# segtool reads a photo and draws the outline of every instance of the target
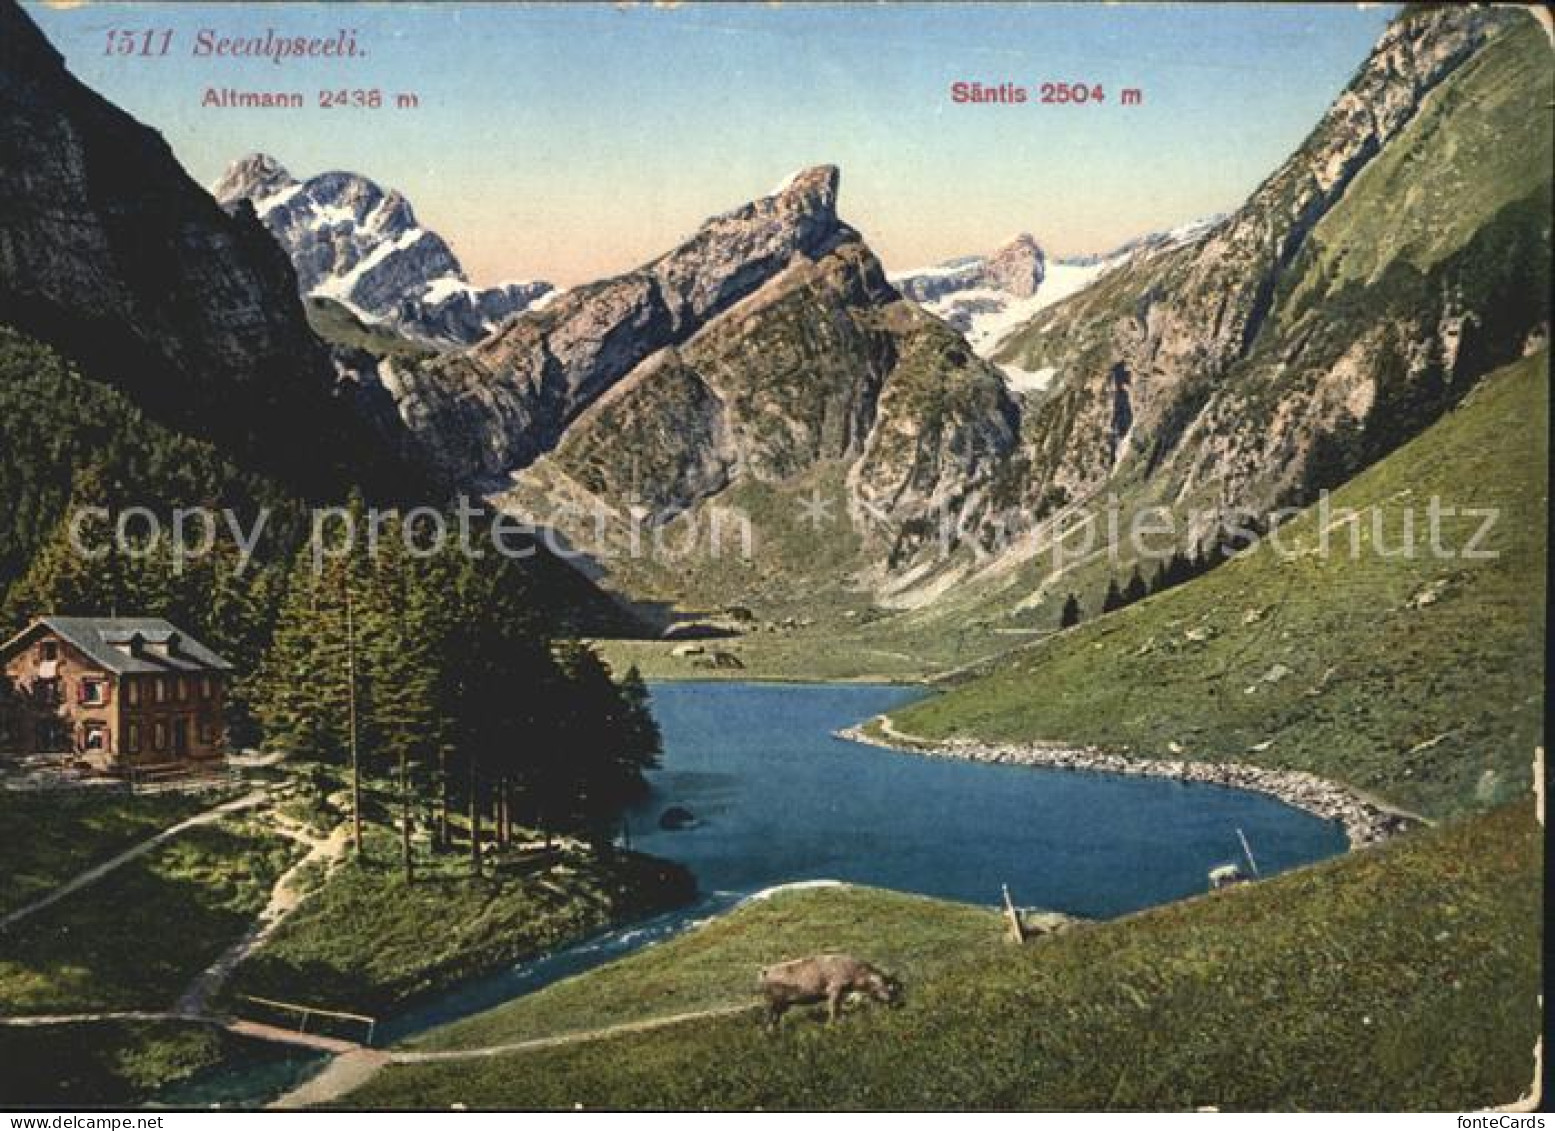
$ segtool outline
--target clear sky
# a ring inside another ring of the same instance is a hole
[[[1361,63],[1395,8],[1390,5],[765,4],[745,6],[297,4],[42,4],[27,5],[79,78],[162,132],[194,178],[208,185],[231,160],[255,149],[273,154],[300,178],[334,168],[361,172],[408,195],[423,223],[446,236],[476,282],[542,277],[566,285],[628,269],[672,246],[706,217],[763,194],[797,167],[832,162],[843,169],[841,210],[894,271],[990,249],[1026,229],[1056,255],[1103,251],[1134,235],[1233,208],[1297,145]],[[193,58],[198,31],[257,37],[270,29],[289,36],[355,31],[359,58],[286,61]],[[953,104],[949,87],[957,80],[1036,86],[1048,80],[1102,85],[1107,101],[1087,106]],[[202,109],[207,87],[303,92],[305,110]],[[375,89],[416,94],[417,109],[317,109],[317,91]],[[173,30],[167,57],[107,56],[109,29]],[[1128,86],[1142,91],[1142,104],[1123,107],[1118,96]]]

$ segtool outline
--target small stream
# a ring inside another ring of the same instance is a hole
[[[732,907],[752,893],[787,883],[831,879],[992,906],[1006,883],[1019,904],[1106,919],[1202,892],[1211,866],[1239,859],[1238,828],[1251,842],[1264,877],[1343,852],[1347,843],[1340,827],[1262,795],[1175,780],[1002,766],[914,756],[839,740],[833,732],[917,698],[917,689],[872,685],[705,683],[654,684],[652,701],[664,735],[664,766],[651,775],[652,795],[627,815],[632,848],[688,865],[704,893],[695,905],[610,931],[534,960],[464,983],[381,1024],[382,1045],[485,1010],[651,944]],[[253,1066],[232,1066],[167,1091],[162,1102],[179,1106],[260,1105],[306,1077],[323,1058],[300,1056]],[[658,826],[667,807],[682,806],[696,818],[692,827],[673,832]]]

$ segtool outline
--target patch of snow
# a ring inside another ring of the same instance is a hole
[[[888,281],[894,283],[915,278],[934,278],[952,276],[966,272],[980,264],[982,260],[975,258],[955,260],[933,266],[892,273],[888,273]]]
[[[442,302],[458,293],[475,294],[474,287],[452,275],[445,275],[429,282],[422,296],[424,302],[434,305]]]
[[[1102,259],[1048,261],[1043,279],[1034,295],[1017,299],[1001,289],[985,286],[967,286],[950,291],[922,305],[927,310],[957,326],[964,326],[964,334],[974,351],[981,357],[988,358],[996,352],[1008,336],[1026,324],[1040,311],[1077,293],[1126,261],[1130,254],[1120,253]],[[953,278],[960,274],[974,272],[982,261],[974,257],[889,276],[896,283],[915,278]]]
[[[383,231],[390,218],[397,214],[395,205],[399,203],[399,198],[391,194],[384,197],[368,216],[363,226],[368,232],[377,233]]]
[[[837,880],[825,879],[797,881],[766,888],[751,894],[744,899],[742,903],[765,901],[773,897],[787,892],[800,890],[848,888],[852,885]]]
[[[1051,386],[1057,374],[1056,368],[1049,366],[1033,371],[1023,369],[1015,365],[1002,364],[997,367],[1002,371],[1011,390],[1018,392],[1027,392],[1031,391],[1044,392]]]
[[[1201,238],[1224,217],[1217,215],[1200,218],[1181,225],[1168,231],[1165,236],[1165,241],[1168,245],[1175,246],[1191,242]]]
[[[279,192],[263,198],[255,203],[256,214],[261,218],[273,210],[285,204],[303,190],[305,186],[301,182],[289,186]]]
[[[325,205],[312,200],[313,210],[309,225],[313,229],[342,226],[356,227],[357,222],[355,212],[350,208],[337,205]]]
[[[1060,262],[1050,264],[1047,273],[1035,294],[1027,298],[1015,299],[1000,291],[989,288],[978,288],[962,291],[930,305],[932,309],[943,304],[950,310],[958,299],[985,299],[998,304],[998,309],[969,314],[970,327],[966,335],[975,352],[984,357],[992,355],[1009,335],[1030,321],[1036,314],[1085,288],[1117,264],[1113,260],[1090,265],[1076,265]]]
[[[329,278],[313,290],[314,294],[342,300],[351,294],[359,280],[367,273],[394,253],[408,249],[427,234],[424,229],[418,227],[409,229],[395,240],[381,243],[344,275]]]

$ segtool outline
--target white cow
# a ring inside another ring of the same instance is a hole
[[[1237,884],[1248,882],[1248,877],[1237,864],[1232,863],[1215,867],[1209,871],[1208,876],[1211,889],[1216,890]]]

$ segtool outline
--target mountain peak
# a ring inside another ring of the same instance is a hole
[[[772,197],[803,206],[809,211],[835,212],[840,183],[840,171],[837,166],[826,164],[800,169],[784,180],[773,193]]]
[[[343,304],[353,315],[438,348],[471,344],[552,289],[538,282],[481,289],[471,286],[454,252],[438,234],[420,226],[410,202],[402,193],[355,172],[334,169],[298,182],[273,156],[254,152],[233,163],[211,189],[218,202],[229,209],[242,199],[252,204],[259,220],[291,258],[301,293]]]
[[[1035,294],[1045,275],[1045,255],[1038,243],[1029,233],[1023,232],[991,255],[984,264],[984,272],[991,284],[1016,298],[1026,298]]]
[[[267,154],[256,152],[244,156],[231,164],[212,186],[211,192],[218,202],[225,205],[240,198],[256,199],[271,195],[298,183],[278,160]]]

